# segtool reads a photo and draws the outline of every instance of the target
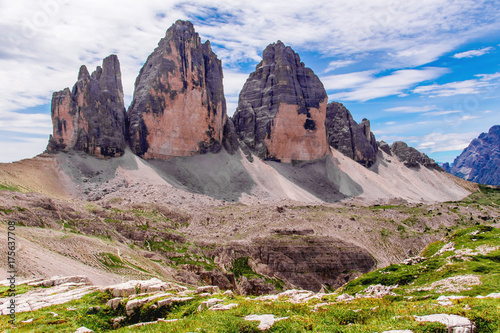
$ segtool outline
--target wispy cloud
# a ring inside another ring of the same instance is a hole
[[[20,138],[14,141],[7,141],[0,137],[0,142],[2,154],[0,154],[0,163],[5,163],[23,159],[33,157],[43,152],[47,145],[47,138]]]
[[[439,116],[452,114],[456,113],[460,113],[462,111],[454,110],[438,110],[438,107],[434,105],[425,105],[423,106],[403,106],[384,109],[383,111],[389,112],[404,113],[408,114],[417,113],[422,114],[426,116]]]
[[[320,78],[326,90],[335,90],[355,88],[367,83],[374,79],[374,74],[378,71],[370,70],[369,71],[365,71],[342,74],[336,75],[324,76]]]
[[[487,88],[497,84],[500,77],[500,72],[492,74],[482,74],[474,75],[479,78],[462,81],[451,82],[444,84],[435,84],[423,86],[419,86],[412,91],[418,94],[427,95],[430,97],[447,97],[456,95],[471,94],[479,94],[487,91]]]
[[[417,84],[423,82],[436,79],[449,70],[445,68],[430,67],[419,70],[412,69],[408,70],[402,70],[396,71],[386,76],[376,77],[371,72],[364,72],[360,73],[358,84],[353,84],[343,88],[353,88],[351,91],[341,92],[330,95],[330,98],[334,99],[352,101],[359,101],[363,102],[369,100],[377,98],[395,95],[404,94],[404,91],[411,88]],[[327,77],[329,82],[336,82],[336,76]],[[354,73],[345,75],[349,78],[354,77]],[[332,89],[332,86],[326,85],[327,89]],[[342,89],[340,85],[337,89]]]
[[[448,133],[444,134],[442,133],[436,132],[423,136],[425,137],[420,138],[420,143],[416,149],[427,151],[432,153],[437,152],[457,150],[462,150],[468,146],[473,138],[477,137],[480,134],[477,132],[455,133]]]
[[[459,53],[453,55],[453,58],[459,59],[466,58],[471,58],[481,56],[488,53],[493,50],[493,47],[487,47],[480,49],[476,50],[472,50]]]
[[[389,112],[408,113],[418,113],[427,112],[438,109],[435,105],[426,105],[424,106],[404,106],[389,108],[382,110],[385,111]]]
[[[49,115],[39,113],[35,114],[26,114],[8,111],[0,112],[0,131],[6,131],[13,132],[30,134],[47,135],[52,132],[52,123]]]
[[[327,73],[339,68],[345,67],[356,63],[356,61],[352,60],[338,60],[334,61],[331,61],[328,65],[324,73]]]

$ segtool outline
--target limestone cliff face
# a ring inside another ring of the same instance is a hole
[[[117,56],[112,55],[104,59],[102,67],[98,66],[91,76],[86,67],[82,66],[79,72],[78,81],[70,92],[69,88],[54,93],[52,99],[51,114],[53,125],[53,133],[50,137],[47,152],[67,151],[72,149],[85,152],[102,158],[119,156],[123,154],[126,146],[125,135],[125,112],[120,67]]]
[[[336,102],[330,102],[327,107],[326,118],[325,125],[329,144],[337,150],[366,167],[370,167],[376,160],[378,149],[378,144],[370,128],[370,123],[366,118],[359,124],[356,123],[349,111],[343,104]]]
[[[326,114],[327,94],[321,82],[311,69],[305,67],[298,55],[289,47],[279,41],[268,46],[263,53],[263,59],[257,66],[255,71],[251,73],[240,94],[238,107],[234,117],[234,123],[238,137],[244,149],[249,150],[262,159],[279,160],[286,163],[294,161],[308,161],[321,158],[328,154],[329,148],[326,139],[324,122]]]
[[[157,47],[147,60],[140,72],[135,84],[134,98],[128,112],[129,132],[131,147],[136,154],[147,159],[163,159],[175,156],[187,156],[209,152],[218,152],[224,144],[229,150],[234,149],[235,143],[231,139],[232,126],[228,122],[222,80],[223,76],[221,62],[213,52],[209,42],[202,43],[192,24],[186,21],[177,21],[168,31]],[[224,143],[224,130],[229,140]]]
[[[318,291],[325,285],[335,289],[356,277],[360,273],[366,273],[373,269],[376,263],[372,256],[363,248],[336,238],[315,236],[308,234],[307,240],[299,236],[283,236],[279,239],[271,237],[263,238],[256,238],[252,240],[252,245],[231,244],[215,249],[213,254],[216,262],[227,267],[237,258],[248,257],[253,260],[253,268],[257,273],[269,276],[276,276],[289,283],[306,290]]]

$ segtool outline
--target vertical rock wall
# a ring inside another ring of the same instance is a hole
[[[263,53],[263,60],[257,66],[255,71],[251,73],[240,94],[238,107],[234,117],[234,124],[239,138],[243,146],[262,159],[279,160],[288,164],[294,160],[307,161],[318,159],[327,155],[329,151],[324,125],[326,113],[327,97],[325,89],[317,76],[300,61],[300,57],[289,47],[279,41],[268,46]]]
[[[79,71],[78,80],[71,91],[67,88],[52,95],[51,115],[53,124],[53,133],[50,137],[47,152],[67,151],[72,149],[85,152],[102,158],[119,156],[123,154],[126,146],[125,135],[125,113],[120,66],[117,56],[112,55],[104,59],[102,67],[99,67],[90,75],[86,67],[82,66]]]

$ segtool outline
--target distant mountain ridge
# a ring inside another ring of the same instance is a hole
[[[495,125],[489,129],[488,133],[483,133],[477,138],[472,140],[468,147],[464,149],[462,153],[456,158],[451,166],[447,163],[443,163],[443,169],[452,174],[463,179],[481,184],[494,185],[500,185],[500,125]]]

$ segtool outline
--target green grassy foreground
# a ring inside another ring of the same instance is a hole
[[[113,310],[104,304],[113,296],[104,292],[94,292],[79,300],[29,313],[18,313],[16,328],[9,326],[6,316],[0,317],[0,328],[5,332],[73,332],[82,325],[97,332],[113,331],[120,332],[259,332],[256,322],[245,321],[243,317],[253,314],[271,314],[289,319],[277,322],[268,332],[379,332],[392,329],[408,329],[414,332],[447,332],[442,324],[416,322],[413,316],[443,313],[460,315],[468,318],[477,325],[477,332],[500,332],[500,299],[479,299],[474,297],[500,291],[500,229],[489,226],[479,225],[458,231],[441,241],[429,245],[422,254],[425,258],[422,262],[412,265],[393,265],[367,274],[349,283],[335,293],[300,304],[289,303],[286,298],[275,301],[260,301],[240,296],[225,300],[223,304],[236,303],[239,307],[226,311],[196,310],[202,301],[210,297],[195,296],[194,300],[160,309],[155,309],[146,304],[135,314],[127,319],[121,326],[126,326],[134,323],[152,321],[158,318],[181,319],[177,322],[163,323],[131,328],[123,327],[113,328],[112,319],[126,314],[123,306]],[[392,291],[397,295],[387,295],[381,298],[362,298],[347,302],[335,302],[340,293],[357,294],[375,283],[389,286],[400,285]],[[477,276],[482,284],[462,286],[463,290],[452,291],[429,289],[433,282],[441,281],[451,276]],[[441,295],[461,295],[467,298],[452,301],[451,305],[441,306],[436,299]],[[444,245],[454,243],[455,251],[440,252]],[[457,257],[457,252],[472,254]],[[475,254],[485,249],[488,254]],[[32,318],[32,323],[20,323]],[[75,307],[75,311],[66,311],[70,307]],[[224,298],[221,294],[212,297]],[[316,308],[319,303],[327,303]],[[20,291],[26,291],[31,288],[25,288]],[[52,312],[58,313],[55,318]]]

